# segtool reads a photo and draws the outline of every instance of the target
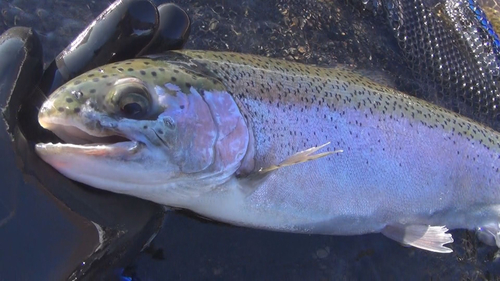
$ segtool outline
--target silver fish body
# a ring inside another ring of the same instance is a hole
[[[146,59],[140,59],[108,65],[75,78],[49,98],[39,115],[40,123],[67,141],[86,144],[38,144],[37,151],[43,159],[67,176],[95,187],[139,197],[166,205],[189,209],[210,218],[238,225],[289,232],[349,235],[380,232],[397,241],[435,252],[451,252],[444,244],[454,241],[446,230],[456,228],[479,229],[483,241],[500,246],[500,171],[500,133],[461,116],[379,84],[345,68],[321,68],[241,54],[194,51],[182,51]],[[304,151],[324,145],[322,156],[314,157]],[[131,141],[110,143],[117,136]],[[76,93],[84,95],[79,102],[70,96]]]

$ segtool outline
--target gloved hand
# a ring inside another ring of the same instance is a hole
[[[43,71],[42,47],[37,35],[31,28],[15,27],[4,32],[0,37],[0,103],[4,122],[0,122],[0,165],[2,181],[0,192],[0,234],[1,263],[10,265],[8,270],[0,272],[0,276],[9,280],[17,279],[19,272],[23,272],[23,279],[58,279],[97,276],[102,278],[104,269],[108,273],[129,263],[158,229],[162,222],[162,208],[148,202],[127,197],[88,190],[71,181],[65,179],[38,158],[33,151],[33,144],[44,138],[54,139],[52,135],[41,129],[36,118],[39,106],[53,90],[72,78],[92,68],[111,62],[169,50],[182,48],[189,35],[190,22],[186,13],[176,5],[164,4],[156,8],[149,0],[126,0],[115,2],[99,16]],[[8,259],[18,255],[25,249],[31,253],[13,262]],[[28,174],[32,181],[24,181]],[[27,236],[22,233],[33,233]]]

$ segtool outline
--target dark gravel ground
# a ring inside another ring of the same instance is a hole
[[[396,43],[384,26],[384,22],[375,19],[369,11],[361,11],[354,6],[343,2],[302,0],[280,1],[253,0],[233,1],[178,1],[172,1],[178,4],[186,10],[192,19],[192,33],[186,48],[224,50],[256,54],[274,57],[281,57],[306,63],[329,66],[338,63],[360,66],[365,69],[374,69],[393,73],[406,72]],[[3,0],[0,4],[1,13],[0,31],[15,25],[32,26],[40,35],[46,54],[45,58],[48,62],[65,46],[112,1],[94,1],[44,0],[40,1],[28,0],[7,1]],[[157,4],[165,2],[156,0]]]
[[[480,244],[469,231],[454,231],[454,254],[441,255],[403,247],[381,235],[369,235],[346,237],[286,234],[234,227],[207,221],[186,212],[171,211],[167,214],[163,229],[153,243],[126,272],[143,280],[189,280],[222,279],[267,280],[285,279],[292,280],[421,280],[434,279],[467,280],[500,279],[500,263],[495,258],[497,249]],[[187,0],[174,2],[186,9],[193,22],[191,36],[186,48],[234,51],[288,59],[311,64],[330,66],[339,63],[366,70],[367,74],[397,86],[414,84],[397,45],[383,20],[353,4],[340,0],[282,0],[204,1]],[[48,63],[61,50],[92,20],[112,2],[108,1],[60,0],[24,0],[4,1],[0,2],[0,31],[15,25],[31,26],[40,34],[45,50],[45,59]]]

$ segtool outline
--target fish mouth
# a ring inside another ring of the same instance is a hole
[[[112,130],[103,130],[104,126],[100,123],[96,123],[100,130],[89,130],[84,126],[76,122],[70,122],[69,120],[53,118],[40,118],[39,122],[42,127],[53,132],[60,140],[60,142],[40,143],[36,144],[36,151],[40,154],[50,154],[61,153],[78,154],[108,156],[122,156],[136,153],[145,146],[142,142],[137,141],[117,133]]]

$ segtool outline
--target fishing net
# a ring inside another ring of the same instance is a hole
[[[482,3],[483,8],[474,0],[388,0],[383,2],[376,1],[370,2],[372,7],[378,11],[383,10],[387,17],[390,27],[398,41],[408,63],[419,82],[418,89],[408,89],[419,97],[443,106],[495,128],[500,130],[500,100],[498,94],[500,42],[495,32],[496,20],[498,18],[496,2]],[[415,87],[415,85],[402,85],[408,87]],[[495,19],[490,23],[489,18]]]

